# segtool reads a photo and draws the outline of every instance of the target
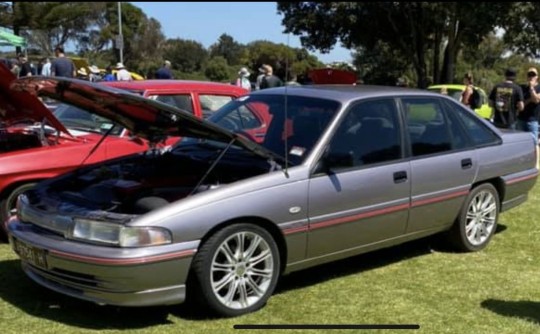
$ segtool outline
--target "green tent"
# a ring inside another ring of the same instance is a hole
[[[0,29],[0,45],[3,46],[13,46],[26,47],[26,39],[22,37],[18,36],[3,29]]]

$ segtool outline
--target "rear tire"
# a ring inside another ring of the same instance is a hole
[[[243,223],[228,226],[218,231],[207,240],[200,248],[193,261],[192,269],[193,279],[188,282],[188,290],[194,294],[194,298],[201,310],[211,311],[220,316],[230,317],[237,316],[255,311],[264,306],[275,289],[280,271],[280,260],[278,247],[270,233],[261,227],[250,224]]]
[[[0,198],[0,240],[7,241],[7,221],[11,216],[16,214],[16,205],[18,196],[28,190],[34,187],[37,183],[27,183],[17,187]]]
[[[449,240],[454,247],[461,251],[469,252],[478,251],[486,247],[496,230],[500,208],[499,196],[495,187],[487,182],[474,188],[467,197],[467,198],[456,221],[449,232]]]

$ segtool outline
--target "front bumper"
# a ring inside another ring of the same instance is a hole
[[[97,303],[124,306],[142,306],[175,304],[182,303],[185,299],[186,288],[185,284],[193,256],[200,242],[194,241],[161,246],[138,248],[119,248],[88,244],[65,239],[61,236],[33,225],[24,223],[12,218],[8,225],[9,240],[14,250],[21,258],[22,268],[29,277],[38,283],[55,291],[81,299]]]

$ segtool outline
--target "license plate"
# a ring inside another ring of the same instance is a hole
[[[13,246],[16,253],[20,256],[21,260],[27,262],[32,265],[43,269],[47,269],[46,253],[45,250],[34,247],[27,244],[16,239],[13,239]]]

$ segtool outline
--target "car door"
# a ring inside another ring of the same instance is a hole
[[[403,97],[401,101],[407,123],[410,146],[412,187],[411,192],[411,206],[407,234],[436,229],[449,225],[454,221],[470,189],[478,167],[476,152],[456,114],[463,107],[452,101],[445,101],[441,98],[435,97]]]
[[[332,253],[353,252],[364,246],[397,237],[404,234],[408,217],[410,186],[410,163],[403,159],[403,138],[401,134],[399,117],[394,99],[387,98],[360,102],[350,106],[330,141],[327,149],[319,165],[325,166],[322,171],[317,170],[311,178],[308,195],[309,203],[309,234],[308,257],[317,257]]]

